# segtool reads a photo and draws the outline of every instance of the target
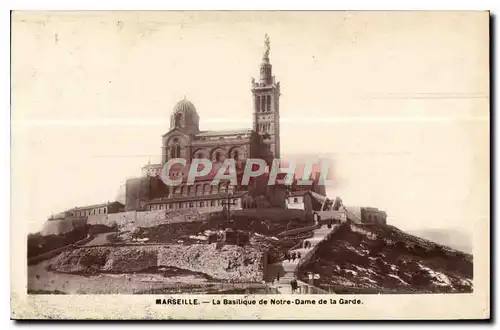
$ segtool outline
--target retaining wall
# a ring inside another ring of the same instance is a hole
[[[194,209],[186,209],[186,210],[164,211],[166,210],[147,211],[139,212],[135,211],[98,215],[92,215],[88,216],[87,223],[90,225],[105,225],[110,227],[115,224],[121,227],[152,227],[164,224],[201,221],[205,220],[208,213],[201,213]]]
[[[313,226],[303,227],[302,227],[285,231],[278,234],[275,236],[280,237],[287,236],[309,231],[317,229],[321,227],[322,226],[315,225],[311,225]]]
[[[42,236],[54,235],[58,235],[67,233],[75,229],[86,225],[86,218],[68,218],[64,219],[50,220],[46,221],[41,231]]]

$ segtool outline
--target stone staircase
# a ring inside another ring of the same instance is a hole
[[[356,215],[352,212],[346,209],[344,209],[345,215],[346,213],[346,218],[350,221],[351,221],[355,223],[361,223],[361,219]]]
[[[333,231],[339,226],[334,224],[330,229],[327,225],[322,225],[321,227],[317,227],[313,232],[313,236],[305,240],[311,243],[310,247],[306,248],[302,245],[289,251],[290,254],[295,253],[300,253],[301,257],[300,259],[290,260],[285,260],[274,263],[268,266],[269,277],[273,282],[279,293],[286,294],[292,294],[290,282],[295,278],[295,272],[299,264],[311,256],[316,245],[323,240]],[[309,285],[301,281],[297,280],[299,286],[298,293],[308,291]],[[277,277],[279,273],[279,282],[274,281]]]

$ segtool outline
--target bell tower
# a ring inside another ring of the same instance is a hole
[[[269,35],[265,34],[265,49],[260,67],[260,77],[258,81],[252,79],[253,108],[253,127],[254,131],[263,137],[264,143],[273,154],[275,158],[280,158],[280,122],[279,109],[280,83],[276,82],[275,78],[272,74],[272,66],[269,61],[270,45]]]

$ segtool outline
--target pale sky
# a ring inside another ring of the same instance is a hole
[[[28,231],[38,231],[49,215],[76,206],[113,200],[126,178],[140,176],[143,164],[160,160],[161,135],[168,131],[170,115],[176,102],[185,96],[194,103],[200,116],[202,130],[252,128],[251,77],[258,77],[265,32],[270,36],[273,73],[281,84],[281,152],[286,157],[305,154],[326,154],[333,158],[339,178],[338,186],[327,191],[332,196],[341,196],[346,204],[378,207],[387,211],[389,222],[403,229],[432,228],[456,228],[470,233],[478,222],[489,222],[489,154],[488,13],[347,12],[217,13],[120,12],[61,13],[46,15],[25,13],[12,16],[12,189],[13,219],[26,222]]]

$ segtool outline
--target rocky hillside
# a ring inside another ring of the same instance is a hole
[[[48,268],[50,271],[91,275],[101,273],[125,273],[148,272],[161,272],[172,273],[178,270],[195,273],[214,280],[241,282],[260,282],[263,277],[263,253],[251,247],[243,247],[231,245],[219,247],[215,244],[201,244],[187,245],[170,244],[172,245],[118,246],[105,246],[80,248],[64,252],[49,262]]]
[[[433,229],[424,229],[412,231],[410,233],[417,236],[439,243],[469,254],[473,252],[471,238],[467,233],[462,230],[451,228]]]
[[[471,255],[408,234],[392,226],[343,224],[333,233],[329,239],[319,243],[316,251],[310,261],[298,268],[298,275],[303,281],[308,282],[308,272],[318,273],[321,277],[315,280],[314,284],[326,290],[331,290],[337,293],[405,293],[472,292],[473,262]]]
[[[304,219],[304,212],[299,210],[264,209],[260,213],[253,209],[247,210],[239,210],[232,213],[231,222],[227,222],[226,215],[221,213],[212,215],[202,222],[192,222],[165,224],[152,227],[140,228],[130,231],[131,235],[123,235],[122,233],[116,242],[125,242],[131,239],[142,240],[151,243],[178,243],[182,242],[189,243],[194,243],[192,236],[203,236],[205,232],[212,231],[223,230],[227,228],[247,232],[251,235],[253,234],[262,235],[268,237],[273,237],[284,231],[288,230],[313,225],[312,221]]]

